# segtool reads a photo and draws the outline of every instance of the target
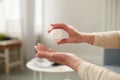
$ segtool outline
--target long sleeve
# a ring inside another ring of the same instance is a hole
[[[102,67],[94,65],[95,64],[91,64],[87,62],[85,62],[81,64],[80,65],[78,69],[78,73],[82,79],[83,80],[120,80],[120,75],[106,69]],[[120,48],[120,31],[111,31],[107,32],[103,32],[97,33],[92,33],[96,36],[95,37],[93,45],[106,48]]]
[[[92,33],[95,35],[95,39],[93,45],[106,48],[120,48],[120,31],[108,31],[110,32],[106,32]]]
[[[83,80],[120,80],[120,75],[117,74],[104,68],[97,66],[96,65],[85,62],[81,64],[78,69],[78,73],[82,79]]]

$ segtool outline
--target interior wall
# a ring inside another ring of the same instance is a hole
[[[51,48],[57,51],[61,51],[73,53],[80,57],[81,58],[95,64],[102,65],[103,63],[103,49],[99,47],[97,47],[82,43],[83,44],[68,44],[60,45],[58,46],[55,42],[51,41],[47,32],[47,31],[50,27],[50,24],[53,23],[65,23],[71,25],[72,25],[77,29],[82,32],[99,32],[104,30],[103,23],[103,19],[102,19],[104,11],[103,12],[104,4],[103,0],[74,0],[76,1],[70,0],[44,0],[44,16],[43,20],[44,24],[44,28],[42,34],[43,34],[41,38],[42,39],[41,42]],[[80,80],[79,76],[74,73],[72,73],[70,74],[71,78],[69,79]],[[54,76],[54,79],[60,80],[64,78],[65,77],[61,75],[63,74],[59,74],[59,75]],[[46,74],[42,77],[46,77],[47,75],[47,80],[49,76],[50,78],[50,80],[54,80],[51,77],[52,73],[51,75],[47,74]],[[44,80],[46,80],[45,78]]]
[[[28,0],[30,1],[26,0],[21,0],[21,13],[22,25],[21,23],[22,27],[22,34],[23,46],[23,50],[26,61],[28,61],[32,59],[34,57],[35,53],[34,44],[35,46],[35,38],[34,34],[35,36],[34,29],[34,0]]]
[[[73,53],[86,60],[92,63],[99,64],[99,65],[103,64],[103,49],[99,47],[92,46],[87,44],[68,44],[60,45],[58,46],[57,44],[50,40],[48,35],[47,31],[50,27],[50,24],[53,23],[65,23],[71,25],[72,25],[77,29],[82,32],[99,32],[104,30],[104,28],[102,24],[103,8],[103,0],[74,0],[76,1],[70,0],[44,0],[44,30],[42,34],[43,34],[42,39],[42,43],[46,44],[49,47],[56,50],[57,51],[63,51]]]

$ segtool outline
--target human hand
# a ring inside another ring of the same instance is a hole
[[[58,44],[71,43],[78,43],[83,41],[83,37],[76,29],[71,26],[68,26],[68,25],[61,23],[63,24],[51,24],[51,26],[52,26],[50,30],[48,30],[49,34],[52,30],[57,29],[62,29],[67,32],[69,37],[61,40],[58,42],[57,41]]]
[[[74,55],[74,54],[62,52],[56,52],[52,50],[52,51],[48,49],[48,48],[41,44],[40,44],[35,47],[37,51],[36,57],[43,58],[45,58],[53,62],[55,62],[61,64],[66,65],[70,67],[74,70],[77,71],[77,70],[79,66],[83,61],[83,60]]]
[[[37,51],[38,52],[42,51],[49,52],[53,52],[55,51],[51,49],[46,47],[46,46],[40,43],[38,43],[35,47],[35,48]]]
[[[59,24],[51,24],[51,29],[48,30],[48,32],[49,34],[52,30],[57,29],[62,29],[68,33],[68,38],[63,39],[57,42],[59,44],[72,43],[78,43],[85,42],[91,44],[93,44],[94,39],[94,35],[89,33],[80,32],[73,27],[65,24],[63,23]]]

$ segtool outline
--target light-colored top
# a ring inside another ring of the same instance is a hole
[[[78,73],[80,76],[82,80],[120,80],[120,75],[104,68],[102,67],[97,66],[93,64],[86,62],[85,62],[81,64],[78,69]],[[120,31],[110,31],[108,32],[94,33],[93,34],[95,35],[95,39],[93,45],[106,48],[120,48]]]

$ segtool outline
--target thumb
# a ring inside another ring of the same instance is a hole
[[[69,43],[69,38],[64,38],[66,39],[63,39],[57,42],[59,46],[61,44]]]

